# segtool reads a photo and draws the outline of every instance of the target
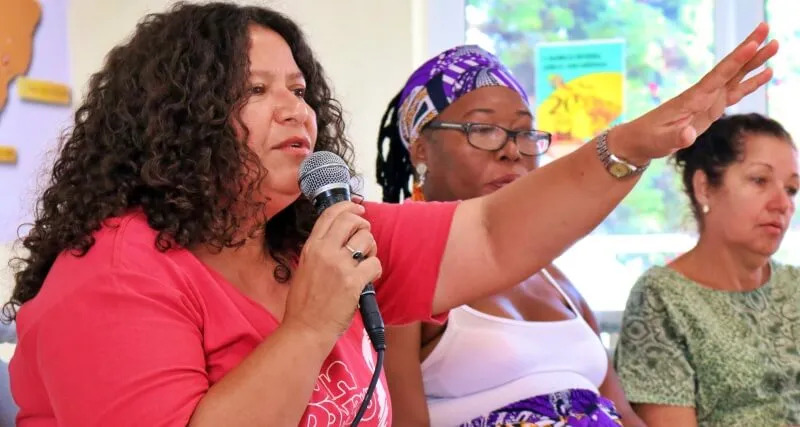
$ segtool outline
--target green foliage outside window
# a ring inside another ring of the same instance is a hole
[[[538,42],[619,38],[626,39],[625,119],[630,119],[647,112],[697,81],[714,63],[713,40],[713,0],[467,0],[467,43],[476,43],[496,53],[522,82],[535,104],[534,81],[535,76],[534,49]],[[687,231],[692,229],[687,201],[680,191],[679,179],[670,163],[662,160],[653,163],[634,190],[600,227],[598,233],[631,234]]]

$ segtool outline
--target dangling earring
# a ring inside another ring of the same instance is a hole
[[[416,169],[419,185],[422,186],[424,185],[427,174],[427,168],[426,164],[422,163],[420,163],[416,166],[415,170]]]
[[[703,214],[708,214],[710,210],[710,207],[708,205],[704,204],[703,204],[701,209]]]
[[[415,169],[417,177],[414,181],[412,188],[412,201],[423,201],[425,200],[422,188],[425,182],[427,173],[427,168],[426,164],[422,163],[418,163]]]

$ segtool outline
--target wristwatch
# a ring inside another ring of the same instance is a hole
[[[649,162],[642,166],[638,166],[631,163],[626,160],[616,156],[609,151],[607,146],[609,130],[606,130],[598,136],[596,144],[597,154],[608,172],[617,179],[621,179],[640,174],[647,168]]]

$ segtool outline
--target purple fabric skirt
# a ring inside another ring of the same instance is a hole
[[[521,400],[510,404],[460,425],[464,427],[477,427],[492,426],[515,427],[561,426],[581,426],[618,427],[622,425],[620,418],[612,402],[592,391],[580,389],[571,389],[550,394],[537,396]]]

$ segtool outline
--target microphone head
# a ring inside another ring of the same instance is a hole
[[[302,192],[307,198],[312,199],[323,190],[331,187],[338,186],[349,188],[350,176],[350,172],[348,167],[344,160],[339,156],[329,151],[319,151],[313,153],[304,159],[299,170],[299,185]]]

